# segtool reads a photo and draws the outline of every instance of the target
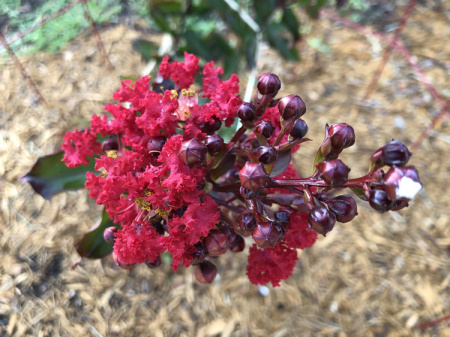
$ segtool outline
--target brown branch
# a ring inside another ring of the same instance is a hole
[[[97,46],[99,50],[106,62],[108,66],[108,67],[112,68],[113,67],[111,62],[110,61],[107,53],[100,35],[97,29],[94,21],[91,14],[86,0],[79,0],[79,2],[83,4],[84,13],[87,20],[91,26],[91,28],[93,32],[97,39]]]
[[[408,6],[403,15],[399,26],[395,32],[393,36],[391,41],[386,48],[381,62],[379,63],[378,67],[375,72],[370,83],[367,88],[365,93],[363,97],[363,101],[365,101],[370,97],[374,90],[376,85],[377,84],[382,73],[389,59],[394,48],[393,44],[396,43],[405,26],[407,21],[410,16],[415,5],[418,0],[410,0]]]
[[[22,75],[28,82],[28,83],[34,92],[39,98],[39,102],[40,101],[46,105],[48,104],[37,87],[35,83],[30,76],[24,67],[11,48],[7,42],[5,38],[1,32],[0,33],[0,40],[6,49],[10,57],[14,62],[17,68],[21,71]]]

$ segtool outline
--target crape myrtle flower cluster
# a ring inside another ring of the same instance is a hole
[[[268,73],[260,75],[253,102],[243,102],[239,95],[239,77],[233,74],[228,80],[221,80],[222,69],[209,62],[202,69],[203,87],[194,91],[191,87],[199,71],[198,58],[185,52],[185,62],[170,61],[166,56],[158,69],[162,77],[174,84],[172,88],[160,88],[160,84],[145,76],[136,81],[124,80],[113,97],[119,103],[104,106],[108,113],[101,116],[94,115],[89,129],[66,133],[62,147],[66,166],[73,167],[86,164],[91,156],[96,155],[95,172],[88,172],[86,184],[90,196],[105,207],[110,217],[120,228],[112,227],[105,229],[104,240],[114,244],[113,257],[117,265],[126,269],[143,262],[153,269],[162,264],[161,253],[170,252],[173,270],[194,265],[197,281],[211,283],[217,273],[215,257],[230,251],[235,253],[244,251],[246,242],[252,241],[248,257],[247,275],[252,283],[277,286],[291,275],[297,260],[297,249],[311,248],[319,234],[325,235],[332,230],[336,222],[350,222],[357,214],[357,205],[353,197],[348,194],[331,197],[330,192],[335,189],[349,188],[379,212],[403,209],[422,187],[414,167],[406,166],[411,154],[401,142],[394,140],[373,154],[368,175],[349,180],[349,169],[339,158],[340,152],[356,143],[353,127],[344,123],[327,125],[325,138],[317,153],[314,172],[309,178],[300,178],[291,163],[291,156],[307,138],[308,125],[301,117],[306,113],[306,104],[297,94],[276,98],[282,83],[276,75]],[[222,130],[232,125],[236,118],[240,118],[241,126],[227,143],[220,135]],[[97,141],[99,135],[108,138],[101,143]]]

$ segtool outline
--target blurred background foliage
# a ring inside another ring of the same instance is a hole
[[[96,25],[103,26],[121,23],[132,24],[138,21],[145,26],[149,33],[164,33],[169,37],[164,48],[146,39],[138,39],[132,44],[146,61],[159,61],[163,54],[168,54],[181,59],[184,51],[196,54],[206,62],[213,60],[221,64],[227,76],[245,67],[250,69],[254,68],[258,53],[258,48],[263,42],[274,48],[286,61],[299,61],[298,46],[304,41],[320,52],[327,53],[328,49],[319,39],[306,37],[313,27],[312,20],[318,19],[320,10],[323,6],[334,9],[356,21],[362,21],[370,16],[370,9],[375,5],[369,0],[264,0],[136,0],[132,1],[120,0],[95,0],[86,2]],[[81,31],[89,26],[82,6],[77,5],[69,11],[54,19],[11,45],[14,51],[20,55],[31,54],[41,51],[56,52],[65,46],[67,42],[79,35]],[[42,0],[3,0],[0,4],[0,27],[7,38],[36,26],[42,21],[54,15],[72,2],[65,0],[46,1]],[[3,48],[0,52],[3,56],[7,53]]]

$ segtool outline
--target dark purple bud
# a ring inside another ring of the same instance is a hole
[[[285,121],[291,118],[299,118],[306,113],[306,106],[303,100],[297,95],[289,95],[280,99],[278,105],[278,109],[281,116]]]
[[[371,207],[380,213],[383,213],[388,211],[392,209],[395,205],[395,201],[390,200],[385,190],[381,189],[374,189],[370,191],[368,200]]]
[[[251,150],[259,148],[261,145],[256,137],[252,138],[249,137],[243,142],[242,147],[245,150],[251,151]]]
[[[245,242],[242,236],[236,234],[235,239],[230,246],[230,250],[235,253],[240,252],[242,252],[245,248]]]
[[[396,140],[392,140],[391,142],[384,146],[381,150],[381,156],[380,158],[383,163],[390,166],[396,165],[397,166],[404,166],[408,162],[411,155],[413,154],[409,152],[407,147],[401,142]]]
[[[278,152],[273,146],[260,146],[257,151],[258,161],[264,164],[268,164],[272,163],[277,160]]]
[[[251,103],[243,103],[239,108],[237,112],[240,119],[244,121],[251,121],[254,119],[255,115],[256,107]]]
[[[263,121],[257,125],[254,131],[255,133],[263,135],[266,138],[270,138],[275,130],[275,128],[271,122],[269,121]]]
[[[390,200],[396,200],[406,200],[404,201],[412,200],[418,192],[422,189],[422,185],[418,176],[417,170],[413,166],[405,167],[397,167],[393,166],[395,167],[391,167],[384,177],[384,186]]]
[[[111,151],[115,150],[116,152],[118,149],[118,143],[116,139],[113,138],[109,138],[102,142],[102,148],[103,152]]]
[[[282,211],[276,211],[274,215],[276,220],[282,223],[289,223],[290,218],[290,214],[288,212]]]
[[[209,261],[203,261],[203,262],[195,267],[195,276],[198,282],[203,283],[210,283],[213,281],[217,274],[217,269],[215,265]]]
[[[204,240],[204,244],[209,254],[213,256],[216,256],[224,254],[227,251],[234,239],[235,234],[231,232],[228,228],[221,228],[219,229],[212,229]]]
[[[162,149],[166,141],[166,138],[162,136],[158,136],[149,140],[148,145],[147,143],[147,148],[150,154],[151,153],[154,157],[158,157],[160,152]]]
[[[407,200],[395,200],[394,202],[394,206],[390,209],[393,211],[398,211],[409,206],[409,204]]]
[[[246,162],[243,168],[240,170],[239,175],[241,182],[242,187],[246,188],[254,192],[258,191],[262,188],[267,187],[271,181],[271,179],[265,170],[262,164],[259,164],[250,162]]]
[[[308,215],[308,223],[309,227],[318,233],[324,236],[333,229],[336,221],[336,217],[334,213],[329,211],[327,208],[321,205],[315,205],[310,211]]]
[[[253,213],[249,210],[248,210],[246,211],[245,211],[239,215],[237,221],[238,221],[238,225],[244,230],[248,232],[253,230],[256,227],[257,223]]]
[[[220,129],[222,124],[220,120],[220,119],[215,116],[212,117],[214,121],[211,123],[208,122],[204,123],[199,123],[199,128],[200,126],[201,131],[207,134],[212,134],[219,130]]]
[[[162,260],[160,255],[159,254],[155,260],[151,262],[148,259],[145,263],[149,268],[153,269],[158,267],[162,264]]]
[[[135,265],[133,264],[127,264],[123,262],[119,261],[119,260],[116,254],[113,251],[112,255],[114,263],[119,267],[123,269],[130,269]]]
[[[320,173],[320,178],[324,180],[328,185],[335,186],[340,186],[346,183],[348,179],[348,175],[351,170],[339,159],[333,159],[335,160],[326,161],[318,163],[316,166]]]
[[[202,242],[198,242],[195,246],[197,249],[193,254],[193,259],[191,263],[192,264],[198,264],[204,261],[208,254],[207,248],[205,246]]]
[[[190,140],[183,142],[180,150],[179,155],[186,165],[190,166],[190,167],[204,162],[207,150],[206,146],[201,143],[196,137]]]
[[[285,229],[277,222],[262,222],[257,224],[256,228],[253,231],[252,236],[257,245],[262,248],[271,248],[275,247],[277,243],[283,239],[285,234]]]
[[[352,220],[357,214],[357,205],[355,200],[349,195],[341,195],[334,198],[328,203],[329,210],[333,212],[336,216],[337,221],[342,223],[346,223]]]
[[[258,195],[258,191],[252,191],[248,189],[241,186],[240,189],[240,193],[244,199],[252,199],[257,197]]]
[[[297,119],[294,124],[292,130],[291,128],[290,134],[295,140],[297,139],[301,139],[306,135],[308,131],[308,127],[305,121],[301,119]]]
[[[257,88],[260,94],[262,95],[266,95],[274,97],[278,92],[281,87],[281,82],[277,75],[270,73],[264,73],[259,76],[259,79],[257,84]]]
[[[110,244],[114,244],[115,240],[115,234],[119,228],[112,226],[105,229],[103,235],[105,241]]]
[[[341,123],[337,124],[332,124],[328,131],[328,135],[330,138],[332,147],[337,150],[341,150],[347,148],[351,146],[355,143],[355,138],[354,129],[349,125],[345,123]]]
[[[222,150],[224,146],[224,141],[222,137],[217,134],[213,134],[211,135],[207,135],[205,138],[205,142],[207,149],[207,150],[210,154],[214,154]]]

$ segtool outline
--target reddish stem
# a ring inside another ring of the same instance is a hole
[[[423,330],[429,327],[431,327],[440,323],[447,320],[450,320],[450,315],[448,315],[432,321],[421,324],[419,327],[420,330]]]
[[[324,180],[307,178],[308,179],[294,179],[276,180],[272,180],[272,181],[269,187],[300,187],[304,188],[312,186],[323,187],[330,187]],[[362,187],[366,183],[375,183],[380,182],[373,177],[365,176],[359,178],[353,179],[349,179],[345,184],[338,186],[334,186],[335,188],[356,187]]]

